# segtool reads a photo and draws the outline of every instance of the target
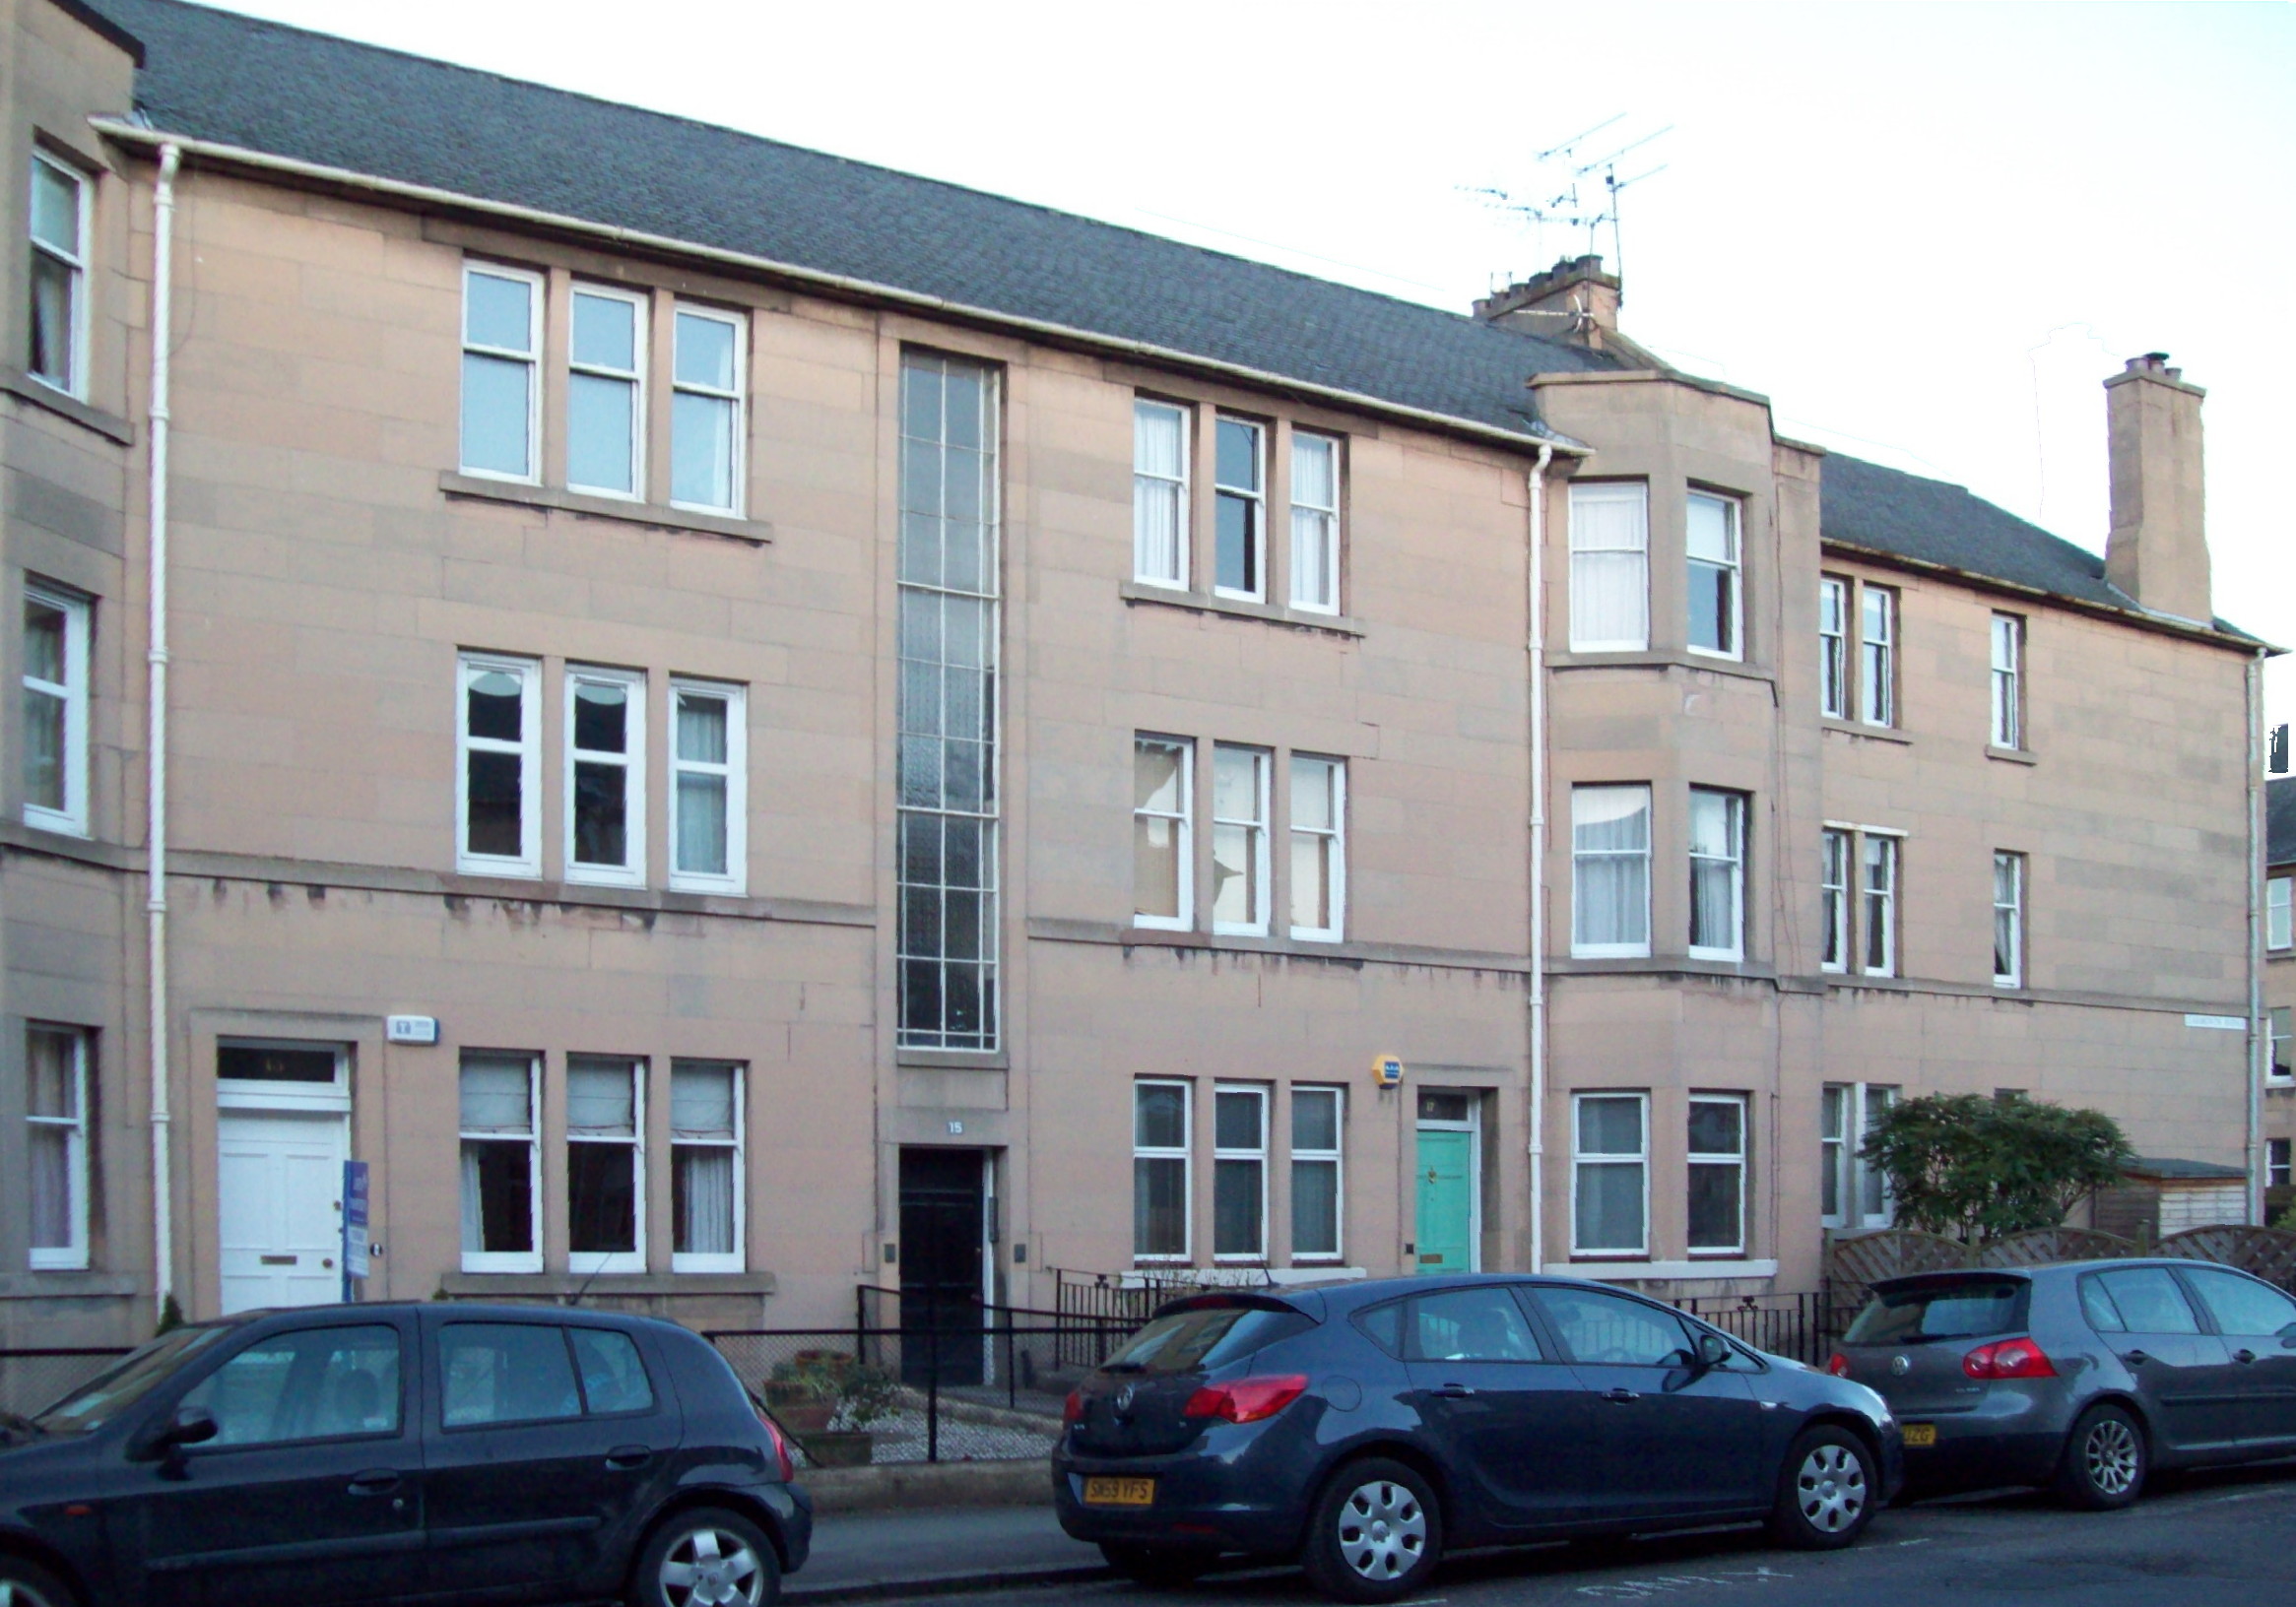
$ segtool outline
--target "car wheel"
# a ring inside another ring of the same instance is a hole
[[[704,1508],[680,1511],[659,1525],[641,1551],[628,1596],[629,1607],[766,1607],[780,1598],[780,1566],[771,1542],[754,1521],[732,1511]]]
[[[1822,1424],[1800,1435],[1789,1449],[1781,1474],[1781,1484],[1769,1525],[1773,1539],[1799,1549],[1834,1549],[1850,1545],[1870,1522],[1876,1495],[1871,1476],[1872,1457],[1867,1446],[1848,1429]]]
[[[0,1555],[0,1603],[10,1607],[76,1607],[78,1598],[64,1583],[47,1571],[26,1560]]]
[[[1389,1459],[1369,1458],[1343,1465],[1331,1478],[1315,1506],[1301,1559],[1310,1582],[1327,1597],[1349,1602],[1376,1603],[1394,1600],[1424,1584],[1439,1563],[1442,1545],[1441,1513],[1427,1483],[1407,1465]]]
[[[1179,1587],[1192,1583],[1214,1565],[1218,1554],[1208,1550],[1123,1542],[1103,1541],[1099,1546],[1109,1566],[1135,1581],[1152,1587]]]
[[[2069,1505],[2094,1511],[2126,1508],[2139,1497],[2146,1479],[2148,1458],[2143,1431],[2136,1419],[2123,1407],[2100,1403],[2082,1414],[2069,1434],[2056,1479],[2057,1493]]]

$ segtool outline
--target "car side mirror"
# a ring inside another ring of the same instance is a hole
[[[1697,1367],[1702,1371],[1709,1371],[1724,1366],[1730,1361],[1732,1354],[1731,1348],[1725,1340],[1713,1333],[1703,1333],[1698,1336],[1695,1354]]]
[[[146,1431],[135,1446],[135,1460],[171,1459],[182,1447],[215,1440],[219,1432],[219,1426],[212,1410],[205,1406],[188,1405],[177,1407],[170,1418]]]

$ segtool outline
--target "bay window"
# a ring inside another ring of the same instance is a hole
[[[1573,866],[1572,952],[1575,957],[1620,957],[1649,955],[1650,790],[1647,785],[1574,787],[1572,793]]]
[[[1647,1123],[1648,1095],[1632,1094],[1580,1094],[1573,1097],[1572,1251],[1576,1254],[1611,1255],[1647,1253]]]
[[[1742,658],[1741,505],[1737,499],[1694,491],[1688,495],[1686,539],[1688,606],[1687,647],[1694,652],[1734,659]]]
[[[93,185],[86,174],[47,154],[34,151],[32,161],[29,229],[31,243],[28,374],[70,396],[85,398],[88,327],[89,241]]]
[[[1692,787],[1690,797],[1688,953],[1695,958],[1738,960],[1743,956],[1746,800],[1741,794]]]
[[[1744,1253],[1747,1163],[1747,1099],[1741,1095],[1694,1095],[1689,1099],[1687,1149],[1688,1251],[1692,1253]]]
[[[33,1270],[82,1269],[90,1264],[90,1035],[82,1029],[33,1023],[26,1028],[29,1263]]]
[[[1573,651],[1642,651],[1648,649],[1648,491],[1643,483],[1572,483],[1569,498],[1570,589],[1569,648]]]
[[[25,594],[21,707],[26,824],[82,837],[90,832],[90,645],[93,606],[83,599],[50,587],[28,584]]]

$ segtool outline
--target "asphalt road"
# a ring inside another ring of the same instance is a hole
[[[2197,1475],[2165,1484],[2134,1508],[2119,1513],[2075,1513],[2028,1493],[1922,1504],[1881,1513],[1860,1544],[1844,1552],[1815,1554],[1776,1550],[1757,1531],[1738,1530],[1626,1542],[1602,1553],[1557,1546],[1455,1558],[1408,1607],[1515,1607],[1519,1604],[1656,1602],[1668,1607],[1983,1607],[2077,1602],[2082,1607],[2296,1607],[2296,1464]],[[1211,1576],[1185,1591],[1158,1591],[1114,1581],[966,1596],[977,1607],[1043,1607],[1052,1602],[1191,1604],[1196,1607],[1304,1607],[1318,1600],[1295,1569]]]

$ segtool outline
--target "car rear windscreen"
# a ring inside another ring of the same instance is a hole
[[[1161,1374],[1210,1371],[1313,1325],[1303,1314],[1236,1306],[1194,1309],[1170,1314],[1153,1319],[1103,1364],[1108,1370]]]
[[[1845,1335],[1844,1343],[1860,1345],[1894,1345],[1988,1336],[2023,1327],[2028,1283],[2020,1279],[1975,1279],[1933,1283],[1875,1292]]]

